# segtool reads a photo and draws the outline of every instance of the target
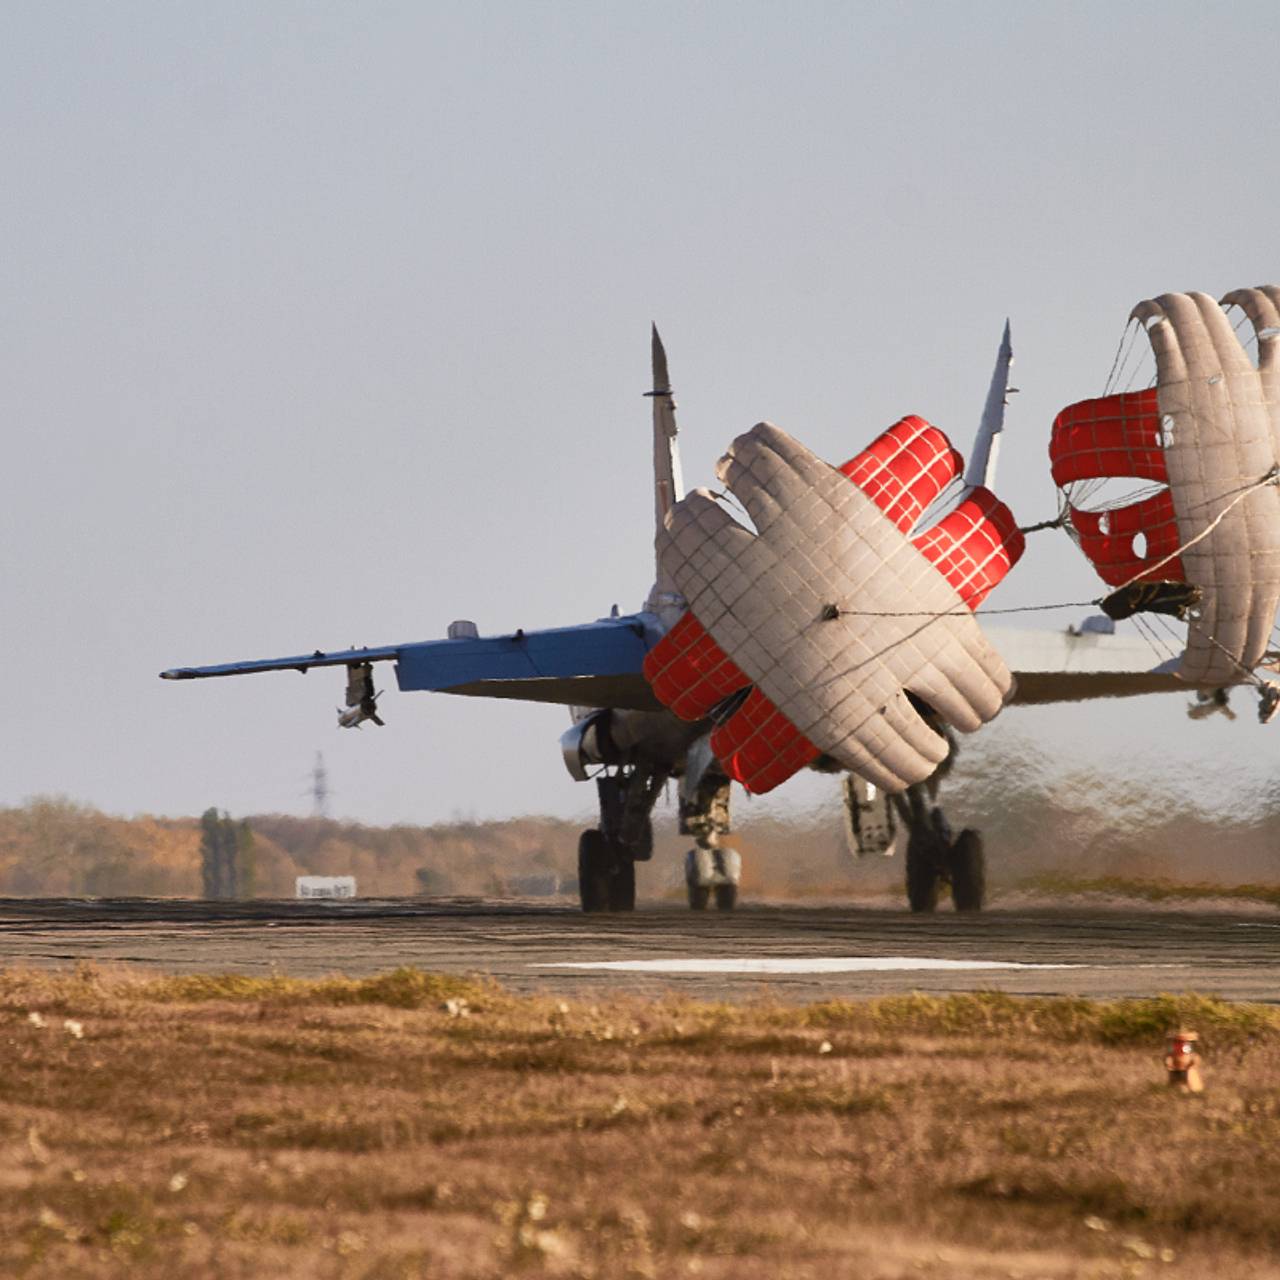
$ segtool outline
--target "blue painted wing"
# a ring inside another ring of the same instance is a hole
[[[285,670],[305,672],[313,667],[342,666],[364,662],[395,661],[398,688],[575,705],[661,710],[642,674],[643,657],[659,636],[655,620],[645,615],[631,615],[570,627],[486,637],[433,640],[386,647],[320,651],[290,657],[171,669],[160,673],[163,679],[181,680]]]

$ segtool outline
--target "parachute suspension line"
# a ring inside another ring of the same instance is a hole
[[[1116,383],[1117,377],[1123,367],[1128,361],[1140,327],[1139,322],[1135,319],[1131,319],[1126,325],[1118,344],[1113,362],[1105,383],[1103,393],[1104,397],[1111,394]],[[1129,346],[1126,352],[1126,342]]]
[[[939,523],[970,487],[965,484],[964,478],[961,474],[953,477],[921,513],[919,518],[912,528],[912,535],[918,534]]]
[[[1135,625],[1135,629],[1157,659],[1164,657],[1152,632],[1138,614],[1134,614],[1132,619]]]
[[[1070,505],[1081,511],[1091,514],[1103,514],[1115,508],[1107,506],[1096,512],[1086,505],[1095,494],[1101,491],[1107,482],[1107,478],[1072,483],[1070,490]],[[1123,500],[1125,505],[1137,504],[1166,491],[1169,485],[1159,482],[1154,482],[1125,493]],[[1222,494],[1218,497],[1227,497],[1233,490]]]
[[[1140,374],[1148,350],[1137,342],[1139,333],[1145,333],[1145,327],[1140,320],[1132,319],[1126,330],[1125,337],[1129,341],[1122,358],[1117,361],[1118,369],[1114,363],[1112,372],[1107,381],[1104,397],[1118,391],[1123,385],[1124,393],[1132,391],[1134,382]],[[1155,387],[1157,374],[1153,374],[1147,388]]]
[[[1136,342],[1136,331],[1135,341],[1131,348],[1119,380],[1123,382],[1125,391],[1132,391],[1134,383],[1140,374],[1146,360],[1149,349],[1144,347]],[[1149,386],[1154,385],[1156,376],[1154,372]],[[1139,322],[1138,331],[1145,332]]]
[[[1152,613],[1147,623],[1157,635],[1164,631],[1166,651],[1165,658],[1177,658],[1185,646],[1185,642],[1169,619],[1163,613]]]
[[[1168,650],[1149,622],[1142,618],[1140,614],[1134,614],[1133,619],[1136,629],[1155,657],[1160,660],[1165,660],[1174,656]]]
[[[1084,608],[1100,605],[1100,598],[1092,600],[1059,602],[1037,605],[1010,607],[996,609],[984,607],[972,611],[963,603],[952,609],[940,612],[920,611],[877,611],[846,608],[839,606],[828,606],[833,612],[825,613],[817,621],[826,622],[842,617],[917,618],[938,621],[951,616],[963,616],[967,614],[987,616],[1040,612],[1071,608]]]
[[[1058,494],[1058,503],[1059,507],[1058,518],[1060,525],[1069,538],[1079,546],[1080,537],[1071,519],[1071,503],[1066,493],[1060,490]]]
[[[1175,652],[1170,655],[1175,657],[1177,652],[1184,646],[1184,640],[1178,633],[1173,622],[1167,616],[1159,614],[1152,614],[1152,621],[1158,624],[1168,638]]]
[[[1257,329],[1251,327],[1248,337],[1241,344],[1243,350],[1249,355],[1256,369],[1259,363],[1260,353],[1258,345],[1259,337]],[[1240,316],[1233,326],[1233,333],[1238,336],[1241,330],[1249,319],[1248,313],[1241,308]],[[1231,308],[1224,308],[1229,316]],[[1239,306],[1233,302],[1232,307]]]
[[[1068,521],[1064,510],[1055,518],[1027,526],[1018,526],[1019,532],[1025,535],[1044,530],[1062,528]]]

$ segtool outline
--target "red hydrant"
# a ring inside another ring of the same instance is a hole
[[[1169,1034],[1167,1052],[1164,1059],[1164,1064],[1168,1072],[1168,1082],[1170,1086],[1189,1093],[1200,1093],[1205,1089],[1200,1070],[1201,1056],[1199,1050],[1199,1037],[1195,1031],[1183,1028]]]

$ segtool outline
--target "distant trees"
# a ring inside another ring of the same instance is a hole
[[[0,896],[190,896],[198,893],[199,837],[194,820],[182,822],[144,816],[128,819],[108,815],[59,795],[35,797],[18,807],[0,807]]]
[[[219,807],[201,817],[115,816],[58,796],[45,796],[11,807],[0,805],[0,897],[141,896],[199,898],[209,894],[292,898],[297,874],[353,875],[367,896],[394,896],[424,892],[436,896],[485,894],[510,877],[555,870],[562,883],[574,874],[580,822],[530,816],[489,824],[453,822],[426,827],[410,826],[377,827],[318,818],[263,814],[250,817],[251,833]],[[672,887],[684,889],[676,868]],[[419,868],[430,872],[419,880]]]
[[[201,868],[203,895],[205,899],[242,899],[252,897],[255,889],[256,865],[253,834],[247,821],[235,823],[225,811],[220,815],[216,808],[208,808],[201,817]]]

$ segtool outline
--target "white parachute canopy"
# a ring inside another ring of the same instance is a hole
[[[1012,691],[1013,678],[970,612],[1016,560],[1024,545],[1011,514],[988,490],[979,487],[937,525],[917,534],[913,529],[922,512],[962,471],[961,461],[942,433],[919,418],[906,418],[838,471],[772,424],[762,423],[736,439],[716,470],[755,524],[755,533],[733,519],[704,488],[675,505],[658,537],[659,557],[689,604],[689,611],[648,657],[645,669],[658,698],[687,719],[717,715],[711,745],[729,775],[756,792],[770,789],[821,754],[879,786],[895,792],[928,777],[948,753],[948,743],[926,717],[937,717],[968,733],[996,715]]]

